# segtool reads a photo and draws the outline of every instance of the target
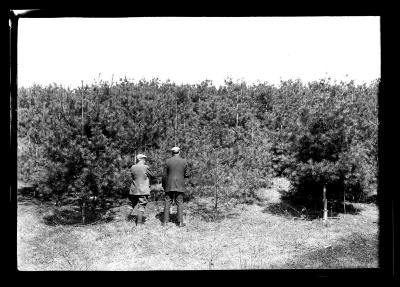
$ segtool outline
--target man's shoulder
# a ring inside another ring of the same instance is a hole
[[[150,166],[143,164],[138,164],[140,163],[132,165],[131,169],[133,170],[148,169],[149,167]]]
[[[181,157],[178,157],[176,160],[181,163],[186,163],[186,159]]]
[[[169,158],[166,160],[167,165],[169,163],[174,163],[179,162],[186,163],[186,159],[185,159],[181,157],[178,157],[174,156]]]

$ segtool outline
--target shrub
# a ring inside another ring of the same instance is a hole
[[[373,122],[376,114],[374,109],[366,109],[365,106],[376,104],[376,95],[369,90],[376,90],[376,86],[364,87],[352,96],[348,96],[347,91],[353,91],[355,87],[351,83],[348,87],[338,86],[329,87],[325,82],[312,84],[315,101],[307,105],[302,116],[301,127],[297,129],[295,139],[292,144],[292,149],[296,159],[291,165],[289,175],[294,187],[294,193],[299,200],[306,199],[310,202],[320,201],[322,194],[322,187],[327,186],[328,197],[336,199],[343,198],[344,193],[358,200],[363,199],[376,188],[377,168],[374,148],[377,140],[377,130]],[[364,118],[365,125],[364,130],[360,129],[361,122]]]
[[[306,198],[313,195],[308,186],[330,185],[328,189],[344,190],[356,200],[362,200],[362,194],[372,193],[376,185],[377,145],[377,82],[357,86],[352,83],[333,83],[323,80],[306,85],[298,81],[283,81],[278,88],[265,83],[249,86],[245,82],[235,83],[228,79],[223,86],[216,88],[209,80],[195,85],[177,85],[168,81],[161,84],[159,80],[132,82],[122,78],[115,84],[101,82],[71,90],[55,85],[20,88],[18,98],[19,113],[18,128],[19,141],[30,143],[18,151],[18,170],[20,177],[34,179],[53,194],[59,204],[64,197],[77,196],[84,200],[92,195],[102,199],[117,198],[127,194],[131,180],[129,170],[137,153],[147,153],[151,166],[158,176],[162,174],[164,163],[172,146],[179,145],[191,168],[193,176],[187,181],[188,197],[214,196],[217,185],[221,203],[234,198],[249,202],[256,197],[255,190],[269,186],[271,177],[286,176],[290,178],[294,187],[293,193],[303,194]],[[332,196],[339,192],[329,192]]]

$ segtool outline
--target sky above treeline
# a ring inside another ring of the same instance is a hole
[[[223,85],[225,79],[230,78],[234,81],[245,81],[249,84],[264,82],[278,85],[281,80],[299,79],[305,82],[327,78],[338,81],[348,81],[353,80],[357,83],[368,83],[380,77],[380,17],[374,17],[185,17],[134,17],[126,18],[20,18],[18,29],[18,85],[26,87],[36,84],[46,85],[56,83],[71,88],[101,80],[115,83],[125,77],[132,81],[157,78],[161,81],[169,80],[178,84],[195,84],[207,79],[212,81],[215,86]]]

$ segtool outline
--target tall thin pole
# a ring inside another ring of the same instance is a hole
[[[82,137],[84,134],[84,126],[83,122],[84,116],[83,105],[84,101],[83,94],[83,81],[81,81],[82,85],[81,90],[81,129]],[[86,223],[86,194],[82,199],[82,224],[85,225]]]
[[[323,220],[326,221],[328,217],[327,214],[327,206],[326,191],[326,187],[324,184],[323,189],[323,208],[324,206],[323,215]]]
[[[177,104],[178,106],[177,101],[176,99],[175,112],[175,129],[174,134],[175,140],[174,138],[175,144],[173,145],[177,146]]]
[[[253,143],[254,134],[253,119],[252,117],[251,122],[251,142]]]
[[[42,107],[42,122],[43,126],[45,122],[44,118],[45,110],[45,102],[43,102]]]
[[[83,123],[84,115],[83,106],[84,102],[83,93],[83,81],[80,82],[82,82],[81,95],[81,121],[82,135],[83,137],[84,129]]]
[[[239,102],[238,104],[239,96],[239,91],[237,94],[237,99],[236,114],[236,130],[238,126],[238,112]]]

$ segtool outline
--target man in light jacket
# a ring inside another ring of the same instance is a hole
[[[138,162],[130,168],[133,181],[130,187],[129,196],[133,209],[138,205],[137,212],[136,224],[139,225],[143,224],[143,216],[148,200],[150,193],[150,178],[154,176],[148,165],[146,165],[146,156],[142,154],[138,154],[137,157]]]

